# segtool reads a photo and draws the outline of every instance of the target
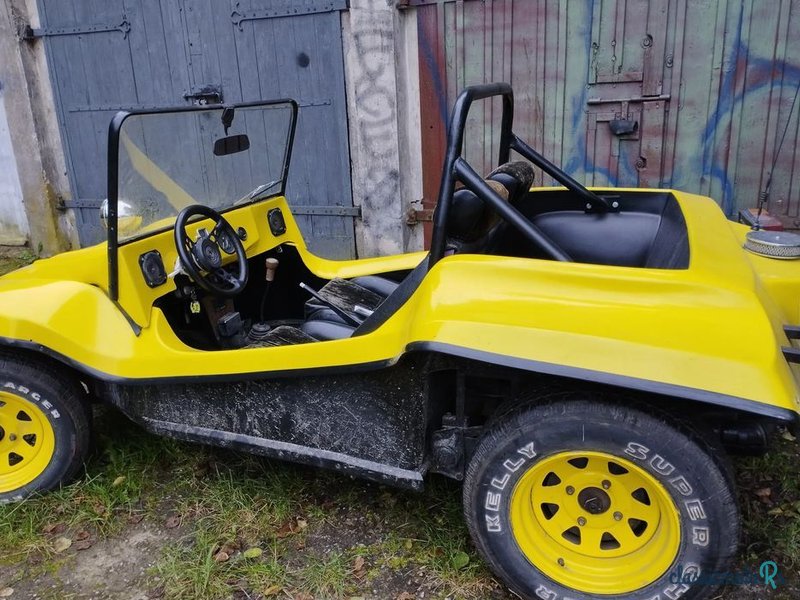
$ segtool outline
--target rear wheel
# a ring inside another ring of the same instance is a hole
[[[83,465],[89,446],[89,413],[78,383],[46,365],[28,361],[12,356],[0,355],[0,502],[20,500],[36,492],[43,492],[54,488],[72,478]]]
[[[549,600],[607,597],[648,600],[655,597],[705,598],[714,587],[688,584],[676,575],[716,572],[726,569],[738,545],[739,517],[732,487],[715,447],[695,434],[641,410],[582,399],[577,393],[558,402],[519,409],[504,416],[486,433],[470,463],[464,485],[465,515],[474,541],[492,569],[510,588],[525,598],[545,598]]]

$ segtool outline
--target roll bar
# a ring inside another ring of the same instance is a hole
[[[537,166],[586,202],[587,211],[607,212],[611,208],[607,200],[592,192],[534,150],[512,132],[514,105],[513,91],[509,83],[490,83],[466,87],[456,99],[448,128],[447,147],[435,214],[429,261],[429,269],[444,256],[448,215],[455,190],[456,181],[460,181],[489,205],[529,240],[539,246],[554,259],[561,261],[570,261],[570,257],[555,245],[542,231],[515,208],[500,198],[467,163],[462,157],[464,132],[469,111],[474,101],[500,96],[503,104],[498,165],[508,163],[512,149]]]

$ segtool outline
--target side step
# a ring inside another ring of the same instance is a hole
[[[291,443],[180,423],[159,420],[140,416],[140,421],[149,430],[155,433],[183,440],[236,449],[282,460],[335,470],[343,474],[366,479],[385,484],[421,491],[424,486],[423,475],[425,470],[408,470],[339,453]]]

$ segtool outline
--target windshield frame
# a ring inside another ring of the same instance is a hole
[[[108,181],[107,243],[108,249],[108,293],[111,300],[116,302],[119,298],[118,265],[119,234],[118,227],[119,169],[120,132],[125,121],[129,116],[219,110],[227,108],[253,108],[277,105],[288,105],[292,111],[283,167],[281,172],[280,189],[271,194],[259,198],[250,202],[231,206],[218,211],[222,214],[235,209],[271,198],[284,195],[289,171],[297,121],[298,105],[296,100],[285,98],[262,101],[228,104],[210,104],[124,111],[117,112],[109,124],[108,137]],[[164,231],[154,231],[150,234],[136,237],[136,239],[141,239]]]

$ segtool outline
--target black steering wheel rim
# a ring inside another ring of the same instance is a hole
[[[181,210],[176,220],[174,230],[175,245],[183,268],[187,274],[199,287],[212,294],[232,298],[242,292],[248,280],[249,270],[245,250],[237,233],[222,215],[209,207],[201,205],[190,205]],[[215,222],[212,230],[205,235],[201,235],[193,241],[186,232],[186,226],[191,218],[197,216],[203,216]],[[238,263],[238,273],[235,277],[222,264],[222,250],[218,242],[220,235],[225,235],[233,248],[233,253]]]

